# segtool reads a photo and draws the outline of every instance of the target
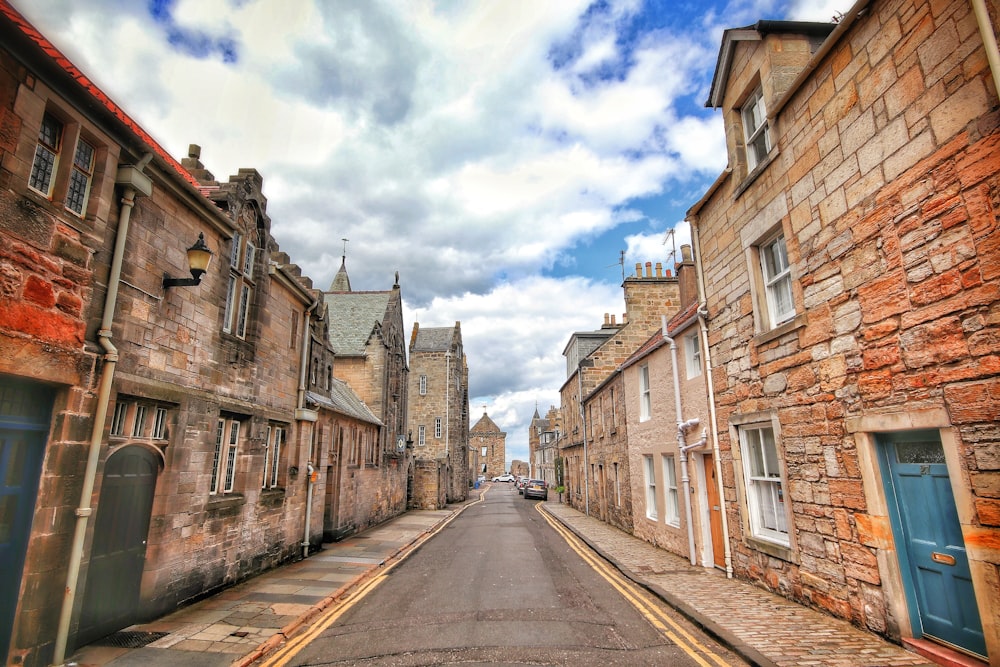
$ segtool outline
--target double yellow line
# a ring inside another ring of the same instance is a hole
[[[303,632],[292,637],[264,660],[254,664],[259,667],[276,667],[285,665],[306,646],[322,634],[350,609],[387,579],[390,571],[413,553],[421,545],[435,535],[466,509],[485,500],[486,490],[481,491],[479,499],[465,506],[415,540],[383,567],[377,575],[363,581],[349,591]]]
[[[535,508],[576,553],[643,615],[650,623],[670,641],[680,648],[702,667],[711,667],[711,662],[720,667],[728,667],[729,663],[692,635],[682,626],[668,616],[660,604],[649,593],[627,578],[597,554],[571,531],[544,509],[542,503],[537,503]]]

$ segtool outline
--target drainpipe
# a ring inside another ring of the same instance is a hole
[[[584,465],[585,514],[590,517],[589,504],[589,471],[588,448],[587,431],[586,416],[583,399],[582,374],[582,359],[578,366],[578,378],[579,406],[583,439]]]
[[[992,74],[996,91],[1000,97],[1000,51],[992,27],[986,5],[985,0],[970,0],[973,8]]]
[[[675,340],[667,334],[667,318],[663,314],[661,318],[662,334],[664,339],[670,346],[677,429],[677,438],[682,475],[682,482],[687,528],[690,564],[696,565],[695,542],[691,502],[690,497],[690,481],[687,462],[687,451],[704,445],[708,434],[704,434],[699,442],[690,445],[686,445],[686,435],[689,430],[698,426],[700,422],[696,417],[685,422],[682,417],[681,395],[678,370],[677,346]]]
[[[450,369],[451,350],[450,349],[445,352],[446,364],[446,394],[445,417],[445,450],[446,472],[446,482],[447,486],[446,495],[446,503],[451,491],[452,483],[450,471],[451,466],[450,455]]]
[[[310,541],[310,528],[315,469],[311,460],[306,467],[307,474],[306,478],[307,482],[307,496],[304,531],[304,536],[302,544],[303,552],[302,556],[304,560],[309,555]],[[311,431],[310,436],[313,436]]]
[[[315,422],[317,417],[313,411],[307,409],[305,404],[306,382],[309,360],[309,344],[311,340],[311,333],[309,325],[311,315],[321,302],[317,299],[303,312],[303,332],[302,349],[300,361],[300,374],[295,417],[302,424],[310,422],[310,443],[314,434]],[[314,480],[313,479],[314,467],[312,461],[307,461],[306,470],[307,496],[304,523],[303,553],[302,557],[307,558],[309,554],[311,515]],[[340,462],[338,457],[338,467]]]
[[[113,380],[118,359],[118,351],[111,339],[118,289],[131,214],[137,194],[149,196],[152,192],[152,181],[141,172],[153,158],[153,153],[146,153],[137,164],[119,167],[115,185],[123,185],[122,206],[108,281],[102,320],[97,339],[104,351],[104,362],[99,383],[87,461],[79,505],[75,511],[76,521],[70,553],[66,584],[56,635],[53,664],[60,665],[64,661],[81,565],[88,521],[93,511],[90,505],[94,488]]]
[[[707,376],[710,423],[713,434],[713,455],[717,482],[724,539],[724,556],[727,578],[733,578],[732,554],[728,524],[728,518],[725,506],[725,491],[723,481],[721,458],[718,437],[719,430],[712,378],[712,365],[708,334],[707,319],[708,313],[704,282],[704,273],[701,258],[699,233],[696,216],[692,215],[687,218],[689,222],[693,241],[699,303],[698,315]]]

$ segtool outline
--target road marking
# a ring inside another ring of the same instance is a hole
[[[682,626],[672,619],[662,610],[660,601],[654,598],[645,590],[624,576],[590,548],[587,544],[544,509],[540,502],[535,508],[578,555],[640,612],[656,629],[695,660],[702,667],[712,667],[702,656],[703,655],[720,667],[727,667],[729,663],[695,638]]]
[[[253,664],[262,667],[277,667],[285,665],[307,645],[325,631],[344,614],[387,579],[388,573],[412,554],[425,542],[432,538],[467,508],[471,506],[485,501],[487,489],[481,492],[479,499],[466,505],[443,521],[424,533],[394,557],[386,560],[378,575],[363,581],[349,591],[333,605],[326,610],[310,625],[301,633],[287,639],[286,643],[260,661]]]

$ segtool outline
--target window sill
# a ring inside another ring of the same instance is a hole
[[[212,514],[236,516],[236,510],[245,504],[245,498],[242,494],[234,493],[210,496],[205,506],[205,511]]]
[[[807,316],[803,313],[797,315],[787,322],[783,323],[772,329],[756,335],[752,340],[753,346],[760,346],[778,338],[790,332],[803,327],[807,324]]]
[[[796,564],[798,564],[798,561],[790,546],[774,543],[759,537],[751,537],[744,539],[747,546],[777,559]]]
[[[769,153],[767,157],[752,170],[747,175],[735,189],[733,197],[734,200],[739,198],[767,168],[777,157],[778,153],[776,148]]]

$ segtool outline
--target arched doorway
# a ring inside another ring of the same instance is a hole
[[[106,464],[96,518],[90,559],[77,639],[77,646],[84,645],[136,622],[139,593],[145,558],[147,537],[159,464],[158,458],[148,449],[138,446],[125,446],[111,455]]]

